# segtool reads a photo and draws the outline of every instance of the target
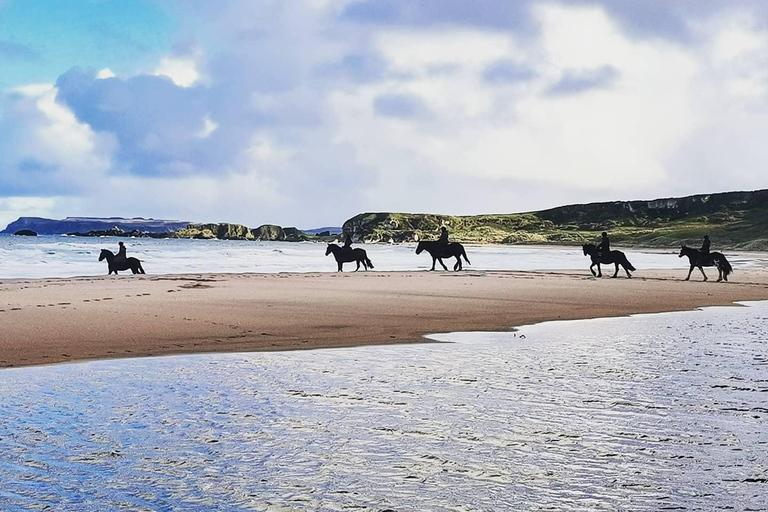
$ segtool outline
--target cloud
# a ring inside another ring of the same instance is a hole
[[[89,189],[92,177],[99,175],[111,166],[110,154],[115,144],[109,135],[96,134],[87,124],[79,122],[69,110],[60,106],[56,101],[56,89],[47,85],[19,88],[1,97],[3,115],[0,119],[0,173],[3,178],[0,182],[0,193],[4,196],[48,196],[84,193]]]
[[[380,115],[388,117],[406,119],[413,119],[430,115],[424,103],[418,96],[410,94],[384,94],[374,98],[374,109]]]
[[[535,74],[533,70],[526,66],[512,60],[503,59],[493,63],[484,69],[483,74],[484,80],[490,83],[497,83],[501,84],[505,83],[526,82],[534,78]]]
[[[62,73],[55,85],[17,90],[3,96],[0,123],[0,196],[56,199],[46,210],[68,214],[122,215],[303,225],[331,225],[364,210],[442,211],[448,214],[529,210],[569,202],[657,196],[761,185],[760,163],[768,159],[762,140],[768,135],[765,118],[768,95],[768,38],[760,5],[741,2],[727,10],[724,3],[656,2],[633,18],[638,3],[583,1],[572,2],[420,0],[305,0],[301,2],[226,0],[219,2],[159,0],[179,21],[178,45],[133,75],[75,68]]]
[[[20,43],[8,40],[0,40],[0,59],[27,61],[37,60],[40,56],[38,52]]]
[[[608,87],[614,84],[619,77],[619,73],[613,66],[607,65],[600,68],[593,70],[566,71],[558,82],[549,87],[547,93],[551,95],[568,95],[581,93],[593,89],[598,89]]]

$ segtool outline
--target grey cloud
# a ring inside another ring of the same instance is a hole
[[[383,79],[386,75],[387,64],[381,57],[376,54],[370,54],[356,53],[345,55],[341,60],[329,65],[325,65],[318,68],[317,72],[320,77],[325,77],[333,79],[340,77],[354,82],[361,83],[374,82]]]
[[[537,75],[528,67],[509,60],[502,60],[494,63],[486,68],[483,73],[483,77],[486,82],[493,83],[501,83],[524,82],[529,81]]]
[[[618,70],[611,66],[605,66],[595,70],[585,71],[567,71],[561,79],[547,90],[547,94],[554,96],[560,96],[578,94],[593,89],[605,88],[610,86],[616,81],[619,76]]]
[[[420,97],[410,94],[389,94],[377,96],[374,101],[374,108],[377,113],[382,116],[404,119],[412,119],[429,116],[429,111],[424,102]]]
[[[523,33],[537,32],[538,28],[531,14],[531,6],[538,3],[534,0],[473,0],[365,0],[349,4],[342,14],[343,19],[359,23],[386,25],[421,26],[452,25],[508,30]],[[691,22],[711,16],[720,12],[746,10],[755,13],[757,19],[768,26],[768,3],[761,0],[673,0],[570,0],[559,2],[566,6],[599,6],[617,21],[629,36],[644,38],[663,38],[685,43],[691,41]]]
[[[351,21],[376,24],[429,26],[446,24],[465,25],[510,29],[522,29],[527,27],[529,22],[528,5],[530,1],[486,0],[365,0],[349,4],[342,13],[342,18]]]

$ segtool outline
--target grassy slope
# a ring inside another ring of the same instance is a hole
[[[598,239],[601,231],[608,231],[614,244],[653,247],[673,247],[685,243],[698,244],[705,233],[713,240],[713,248],[736,248],[748,250],[768,250],[768,206],[765,202],[766,190],[754,193],[729,193],[709,196],[694,196],[679,199],[680,203],[675,209],[651,209],[645,207],[651,202],[611,203],[567,206],[539,212],[512,214],[468,216],[461,217],[428,214],[372,213],[361,214],[345,222],[344,229],[369,241],[398,242],[436,238],[441,225],[448,225],[453,240],[472,243],[557,244],[575,245]],[[745,194],[750,202],[744,204]]]

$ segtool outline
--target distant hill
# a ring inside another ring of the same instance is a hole
[[[0,234],[11,234],[23,229],[35,231],[39,234],[48,235],[107,230],[117,227],[121,230],[129,232],[134,231],[154,233],[171,232],[188,226],[189,222],[185,221],[133,218],[129,219],[118,217],[103,218],[83,217],[70,217],[60,220],[47,219],[38,217],[22,217],[9,224]]]
[[[302,232],[313,235],[317,235],[323,233],[327,233],[330,235],[336,235],[342,232],[342,227],[322,227],[320,228],[308,229],[302,230]]]
[[[445,224],[451,232],[451,240],[474,243],[531,244],[559,244],[576,245],[597,240],[601,231],[609,231],[613,244],[653,247],[671,247],[686,243],[699,243],[705,233],[713,240],[713,248],[738,248],[748,250],[768,250],[768,189],[748,192],[731,192],[649,200],[622,201],[569,205],[535,212],[465,216],[454,216],[429,214],[383,213],[365,213],[357,215],[344,223],[343,230],[352,234],[354,240],[373,242],[409,242],[426,239],[436,239],[441,225]]]

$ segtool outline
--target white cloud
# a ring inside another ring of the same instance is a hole
[[[187,88],[195,85],[200,81],[201,76],[197,68],[197,63],[193,58],[171,57],[166,57],[161,59],[157,67],[154,71],[155,75],[168,77],[173,81],[176,86]]]
[[[195,135],[197,138],[202,139],[208,138],[220,125],[214,121],[207,115],[203,119],[203,127]]]
[[[114,72],[111,69],[107,68],[103,68],[97,73],[96,77],[99,79],[104,79],[113,78],[116,76]]]
[[[254,225],[266,220],[309,225],[339,222],[363,209],[392,209],[475,212],[532,209],[569,201],[662,196],[707,191],[768,185],[755,174],[768,155],[762,142],[767,136],[768,36],[752,12],[721,9],[682,21],[691,39],[644,37],[628,31],[620,8],[581,7],[554,2],[532,3],[530,32],[474,22],[470,25],[420,23],[359,23],[338,17],[347,0],[308,0],[301,2],[226,0],[214,4],[165,1],[184,16],[182,34],[193,42],[162,58],[150,74],[169,77],[173,82],[150,77],[114,77],[107,67],[97,75],[69,71],[61,81],[59,102],[52,86],[31,86],[15,91],[21,95],[0,121],[0,154],[17,168],[34,156],[35,163],[57,169],[52,176],[79,193],[80,205],[59,198],[57,208],[90,208],[80,213],[182,217],[197,220],[236,220]],[[10,177],[24,181],[18,168]]]

